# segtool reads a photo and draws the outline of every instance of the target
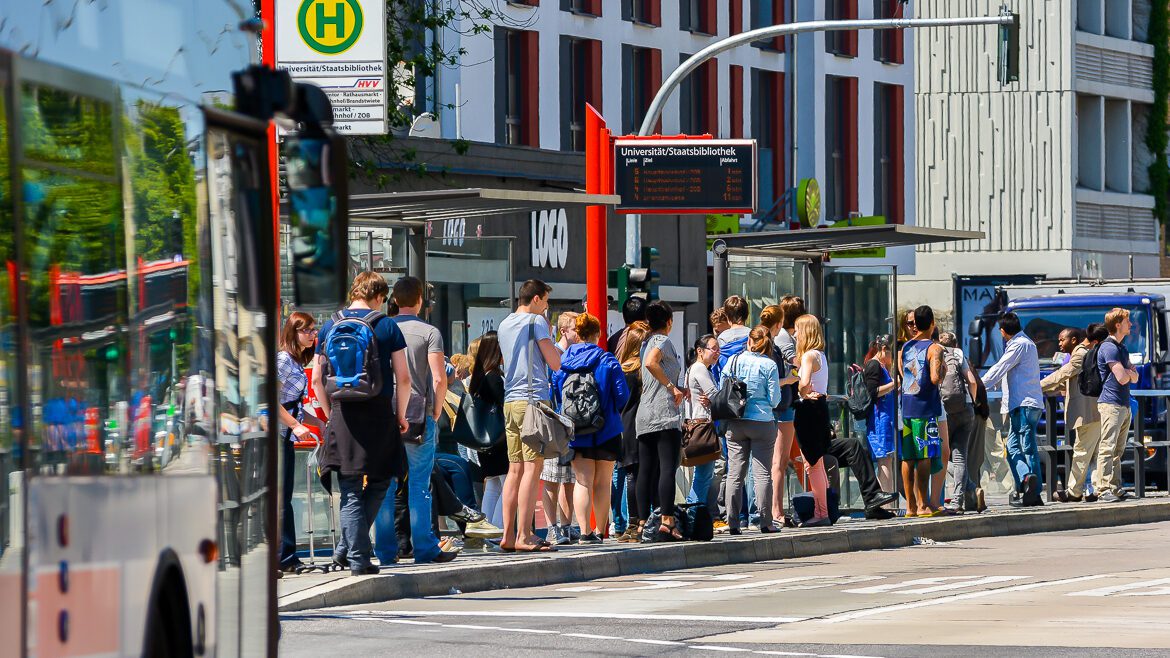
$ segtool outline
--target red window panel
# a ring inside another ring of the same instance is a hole
[[[784,118],[784,109],[786,105],[786,87],[785,73],[775,72],[772,76],[772,90],[776,111],[772,112],[769,118],[772,124],[771,126],[773,163],[773,183],[777,198],[787,187],[786,164],[787,151]]]
[[[520,34],[523,72],[523,107],[521,133],[522,144],[536,148],[539,148],[539,96],[538,92],[539,76],[539,45],[538,41],[539,33],[535,31],[525,31]]]
[[[590,14],[598,17],[602,16],[602,0],[586,0],[585,5],[586,11]]]
[[[602,49],[601,42],[597,40],[587,40],[584,45],[586,52],[586,59],[588,63],[585,82],[587,102],[593,106],[598,112],[602,112]]]
[[[644,0],[648,3],[649,9],[649,21],[653,26],[662,27],[661,6],[661,0]],[[659,64],[660,62],[660,52],[659,54]]]
[[[844,200],[847,212],[859,212],[858,191],[858,79],[854,77],[841,78],[844,88],[844,101],[842,109],[844,123],[845,181],[846,191]]]
[[[714,35],[718,33],[717,18],[716,0],[701,0],[699,7],[699,25],[700,31],[706,34]]]
[[[645,112],[654,96],[662,86],[662,52],[658,49],[647,49],[647,74],[646,78],[647,88],[646,99],[647,107],[642,109]],[[654,128],[654,133],[661,134],[662,130],[662,122],[660,117]],[[659,0],[649,0],[656,3]],[[658,15],[660,25],[660,12]]]
[[[744,70],[742,66],[732,65],[729,68],[730,119],[730,136],[734,139],[744,138],[744,108],[743,104],[744,88]]]
[[[785,11],[787,3],[783,0],[771,0],[772,4],[772,12],[774,24],[780,24],[788,22],[787,15]],[[777,37],[772,40],[771,49],[781,52],[785,51],[786,37]]]
[[[743,32],[743,4],[744,0],[728,0],[729,4],[729,35],[735,35]],[[742,69],[741,71],[741,83],[742,81]]]
[[[703,65],[704,71],[702,82],[703,86],[701,90],[703,111],[703,123],[701,130],[714,136],[719,136],[718,113],[718,59],[711,59]]]
[[[874,32],[875,48],[875,59],[886,63],[897,64],[904,64],[904,30],[878,30]],[[904,17],[904,5],[898,0],[879,0],[879,6],[880,14],[877,18],[899,18]]]
[[[891,179],[888,205],[891,217],[887,218],[888,222],[902,224],[905,220],[905,140],[904,136],[905,118],[904,87],[900,85],[891,85],[890,106],[888,110],[891,157]]]
[[[857,57],[858,49],[858,38],[856,29],[845,31],[831,31],[826,33],[826,51],[843,57]],[[826,0],[826,20],[851,20],[858,18],[858,7],[857,0]]]

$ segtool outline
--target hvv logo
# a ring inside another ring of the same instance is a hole
[[[370,78],[368,79],[357,79],[354,84],[354,88],[359,89],[377,89],[381,84],[382,80],[379,78]]]
[[[546,267],[562,269],[566,266],[568,253],[568,227],[566,210],[562,209],[535,212],[531,213],[531,263],[533,267]]]

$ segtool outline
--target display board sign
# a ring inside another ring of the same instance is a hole
[[[754,213],[757,205],[757,157],[756,140],[668,139],[623,138],[614,141],[614,193],[621,196],[622,202],[614,209],[619,214],[642,213],[681,214],[733,213]]]
[[[276,0],[275,11],[276,55],[277,67],[287,70],[294,81],[312,83],[324,89],[332,104],[336,130],[342,135],[363,135],[387,133],[386,0]]]

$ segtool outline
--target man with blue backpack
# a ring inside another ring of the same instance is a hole
[[[323,470],[337,471],[341,498],[341,536],[334,553],[334,561],[358,575],[376,574],[380,569],[371,562],[370,527],[393,479],[404,474],[406,459],[401,437],[408,427],[406,410],[410,395],[410,383],[405,354],[406,341],[396,325],[381,311],[389,294],[389,287],[381,275],[373,272],[363,272],[355,277],[350,294],[351,306],[336,313],[321,327],[314,364],[312,385],[318,400],[329,403],[322,406],[328,422],[321,465]],[[397,413],[393,404],[397,396]]]

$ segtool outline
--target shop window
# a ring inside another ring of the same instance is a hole
[[[637,131],[645,117],[651,101],[661,85],[662,68],[661,51],[657,49],[639,47],[623,44],[622,60],[622,91],[623,95],[622,112],[622,122],[623,132],[631,134]],[[661,133],[661,119],[653,131],[657,133]]]
[[[904,31],[899,29],[873,30],[874,50],[874,60],[892,64],[904,64]],[[905,4],[900,0],[873,0],[874,6],[874,18],[881,19],[904,18]]]
[[[751,11],[750,24],[751,29],[755,29],[786,23],[785,0],[750,0],[750,7]],[[773,39],[753,42],[753,47],[780,52],[785,51],[785,38],[777,37]]]
[[[873,214],[886,217],[887,223],[904,224],[904,165],[904,88],[900,85],[876,83],[874,97],[874,205]]]
[[[825,33],[827,52],[843,57],[856,58],[858,54],[858,39],[856,30],[836,30]],[[825,0],[825,20],[851,20],[858,18],[858,0]]]
[[[590,104],[601,113],[602,109],[601,80],[601,41],[561,36],[561,69],[568,74],[561,76],[561,113],[562,119],[561,144],[562,150],[585,151],[585,104]]]
[[[717,79],[718,64],[716,59],[711,59],[700,66],[694,73],[683,80],[680,92],[680,132],[690,135],[708,134],[719,135],[718,118],[718,96]],[[691,56],[683,53],[680,57],[680,64]]]
[[[502,144],[539,147],[539,104],[538,69],[539,53],[537,32],[496,28],[496,132],[497,142]]]
[[[602,16],[602,0],[561,0],[561,10],[577,14],[598,17]]]
[[[827,160],[826,166],[827,180],[822,196],[826,219],[832,221],[846,218],[858,211],[857,176],[857,113],[858,83],[857,78],[832,76],[827,76],[825,87],[826,144],[825,149]]]
[[[766,211],[780,198],[787,187],[785,166],[787,154],[784,120],[785,96],[785,75],[780,72],[752,69],[752,136],[757,140],[759,175],[759,200],[761,212]]]
[[[661,27],[661,0],[622,0],[622,16],[623,20],[654,27]]]
[[[688,32],[710,35],[717,35],[717,25],[715,0],[679,0],[680,8],[680,29]]]

